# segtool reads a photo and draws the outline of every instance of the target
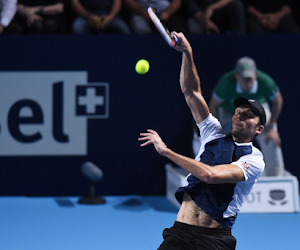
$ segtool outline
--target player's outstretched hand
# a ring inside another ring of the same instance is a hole
[[[160,155],[164,155],[165,151],[166,151],[167,147],[160,137],[157,132],[151,129],[147,129],[148,132],[146,133],[140,133],[140,138],[137,139],[140,141],[146,141],[140,145],[141,147],[146,146],[150,144],[153,144],[156,150]]]
[[[171,33],[173,34],[178,38],[178,42],[173,46],[173,48],[181,52],[191,52],[192,49],[190,44],[187,39],[182,32],[178,33],[174,31]]]

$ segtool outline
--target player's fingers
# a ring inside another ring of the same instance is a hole
[[[149,133],[140,133],[140,136],[143,136],[141,137],[139,137],[138,140],[148,140],[149,138]]]
[[[171,34],[176,36],[179,40],[180,37],[182,39],[184,35],[182,32],[179,32],[179,33],[175,31],[171,32]]]
[[[153,134],[157,134],[157,132],[156,131],[151,129],[147,129],[147,131]]]
[[[145,136],[149,135],[149,133],[140,133],[141,136]]]
[[[151,141],[155,139],[158,135],[154,130],[153,133],[140,133],[140,136],[143,136],[137,139],[139,140],[151,140]]]
[[[146,146],[153,143],[149,142],[151,141],[147,141],[145,142],[140,145],[141,147]]]

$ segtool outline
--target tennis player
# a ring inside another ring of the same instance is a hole
[[[232,118],[232,124],[231,133],[227,134],[223,131],[219,121],[211,115],[208,106],[201,93],[200,80],[194,63],[192,47],[184,35],[180,33],[172,32],[178,37],[178,41],[174,48],[182,53],[182,62],[180,76],[180,86],[195,121],[200,131],[201,145],[200,150],[196,158],[192,159],[176,153],[167,147],[156,131],[149,129],[145,133],[141,133],[139,140],[144,142],[140,146],[153,144],[157,152],[161,155],[168,158],[175,163],[189,172],[186,186],[179,188],[175,195],[181,206],[174,224],[171,228],[166,228],[163,233],[164,240],[158,250],[172,250],[203,249],[212,250],[235,249],[236,240],[230,231],[245,199],[262,173],[265,165],[262,153],[252,145],[252,139],[263,131],[266,120],[264,108],[257,100],[250,100],[243,98],[237,98],[234,102],[236,110]]]

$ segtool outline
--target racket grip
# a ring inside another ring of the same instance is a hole
[[[174,42],[174,45],[176,45],[178,41],[178,39],[176,35],[172,34],[172,38]]]

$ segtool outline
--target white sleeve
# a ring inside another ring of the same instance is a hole
[[[1,1],[2,3],[1,18],[1,19],[0,23],[5,27],[9,25],[14,16],[16,12],[17,4],[17,0],[3,0]]]
[[[251,154],[240,157],[237,161],[230,163],[237,166],[243,171],[245,177],[245,181],[254,182],[260,177],[264,169],[265,165],[262,154],[259,152],[260,153]]]
[[[198,127],[200,132],[200,136],[199,140],[200,148],[198,153],[195,158],[198,162],[200,160],[200,156],[203,152],[205,148],[205,144],[210,141],[216,139],[223,137],[226,133],[224,132],[220,123],[217,118],[215,118],[211,113],[208,117],[199,124],[197,124]]]
[[[208,117],[199,124],[197,124],[198,128],[199,128],[200,132],[201,141],[207,141],[208,139],[211,140],[222,137],[225,133],[223,130],[221,125],[217,118],[215,118],[211,113]]]

